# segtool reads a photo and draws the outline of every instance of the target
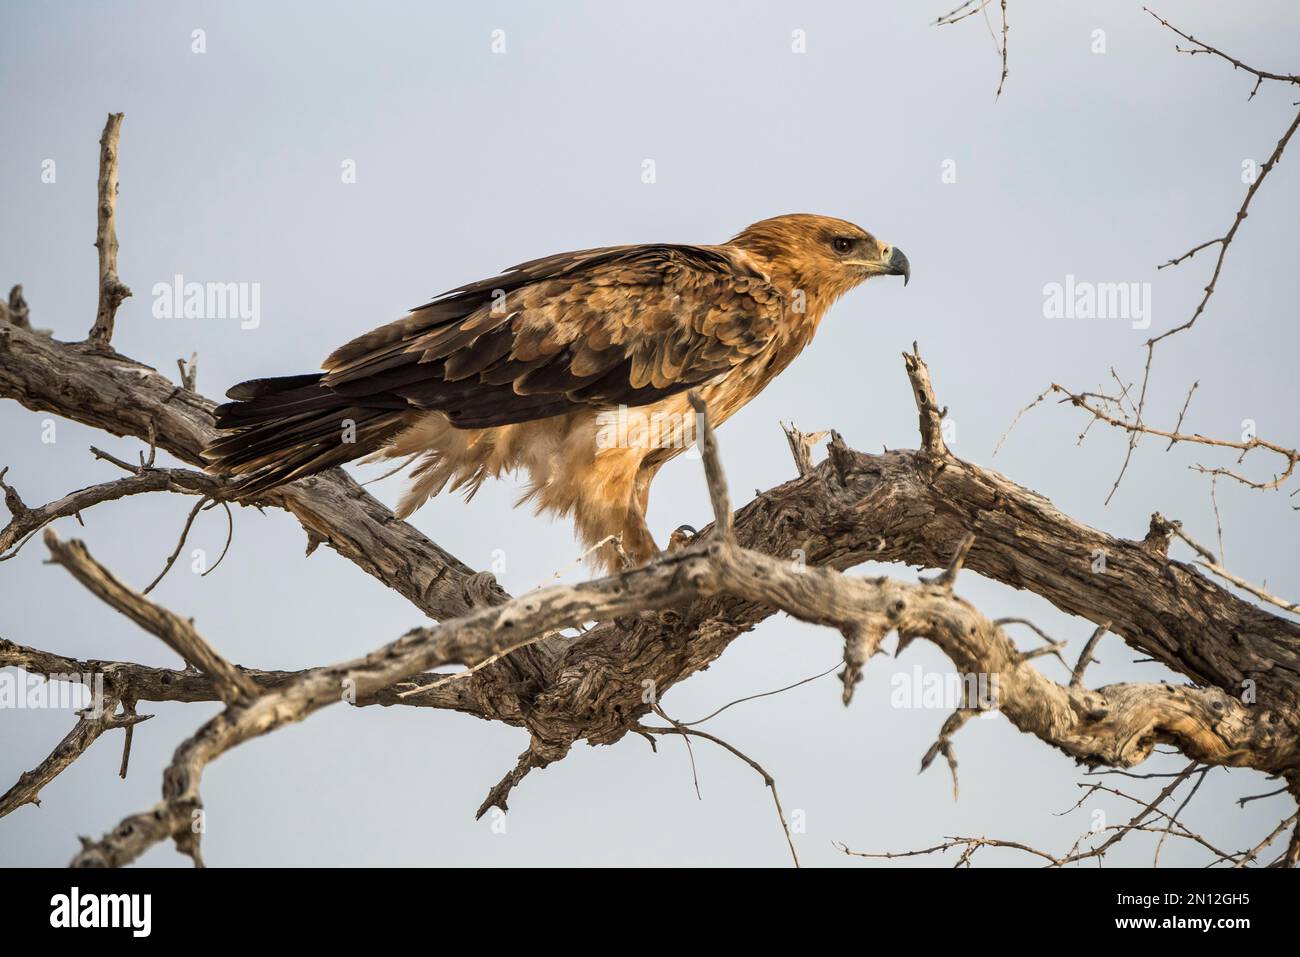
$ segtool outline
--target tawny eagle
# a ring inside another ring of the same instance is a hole
[[[650,483],[660,468],[688,445],[689,389],[697,389],[717,426],[760,392],[811,341],[827,308],[841,295],[874,275],[911,275],[903,252],[846,220],[797,213],[756,222],[724,245],[628,244],[561,254],[516,265],[498,276],[461,286],[341,347],[326,359],[321,373],[253,380],[234,386],[215,414],[223,434],[204,452],[212,470],[241,476],[240,492],[246,496],[358,458],[420,457],[396,513],[403,518],[446,487],[474,492],[486,478],[523,469],[530,479],[524,498],[539,510],[573,517],[579,537],[590,547],[616,536],[627,556],[641,564],[659,551],[645,521]],[[613,568],[618,552],[608,544],[597,550],[597,562]]]

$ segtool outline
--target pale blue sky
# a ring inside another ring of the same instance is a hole
[[[95,146],[107,111],[121,111],[120,274],[137,293],[119,312],[117,348],[163,370],[197,350],[200,390],[211,396],[250,376],[311,371],[334,346],[443,290],[521,260],[565,249],[650,240],[718,242],[766,215],[807,210],[850,218],[907,251],[912,283],[871,282],[836,305],[809,351],[719,434],[737,503],[793,474],[777,420],[840,431],[857,448],[915,446],[915,415],[898,354],[917,339],[957,428],[954,451],[1049,496],[1065,512],[1112,533],[1140,538],[1152,510],[1180,519],[1203,542],[1216,537],[1207,481],[1187,466],[1222,458],[1146,442],[1113,502],[1102,505],[1122,458],[1123,438],[1096,428],[1079,448],[1080,416],[1052,405],[1027,415],[995,459],[991,451],[1017,410],[1053,380],[1084,389],[1141,372],[1143,334],[1121,321],[1044,319],[1042,287],[1070,275],[1097,282],[1151,282],[1155,331],[1183,322],[1199,297],[1211,260],[1156,272],[1156,264],[1226,229],[1242,197],[1241,162],[1265,159],[1293,115],[1294,90],[1267,86],[1249,103],[1250,79],[1207,57],[1187,57],[1136,2],[1011,3],[1011,77],[995,104],[998,62],[980,17],[941,30],[928,24],[952,3],[508,3],[503,4],[6,3],[0,13],[0,211],[0,284],[24,283],[34,324],[79,339],[93,320]],[[519,787],[504,835],[472,813],[526,744],[523,731],[446,713],[335,707],[221,758],[204,776],[209,864],[786,864],[788,853],[761,782],[731,756],[698,744],[701,802],[680,741],[584,748]],[[945,769],[915,772],[947,711],[890,708],[890,679],[916,665],[947,671],[935,649],[916,645],[899,661],[876,658],[848,711],[833,677],[727,711],[710,726],[776,774],[786,808],[806,815],[798,846],[806,864],[852,864],[831,846],[900,851],[966,832],[1067,848],[1100,806],[1117,821],[1123,806],[1093,799],[1071,816],[1081,769],[998,718],[971,723],[956,739],[964,786],[955,804]],[[1297,159],[1289,156],[1262,188],[1202,323],[1163,350],[1152,385],[1151,418],[1171,425],[1191,381],[1201,382],[1186,424],[1207,434],[1236,435],[1247,417],[1279,443],[1295,446]],[[420,622],[409,604],[325,549],[304,561],[302,532],[288,516],[239,510],[230,557],[205,579],[178,566],[155,592],[236,662],[295,669],[362,654]],[[0,828],[0,863],[63,864],[76,850],[76,833],[97,834],[155,801],[169,754],[216,706],[162,704],[136,734],[130,779],[116,779],[121,742],[111,735]],[[103,607],[44,558],[39,541],[0,569],[0,635],[68,654],[178,664],[158,642]],[[504,586],[517,593],[544,581],[579,552],[567,527],[511,510],[515,487],[489,485],[471,504],[439,498],[415,516],[417,526],[473,566],[505,550]],[[830,668],[840,653],[838,635],[778,617],[736,642],[710,670],[671,690],[663,706],[682,719]],[[92,442],[130,456],[139,445],[60,421],[54,445],[42,444],[40,415],[0,403],[0,464],[31,504],[116,475],[86,452]],[[159,496],[108,504],[60,526],[136,586],[159,571],[192,501]],[[1300,14],[1294,2],[1159,2],[1160,14],[1257,66],[1293,72]],[[1228,565],[1284,595],[1300,594],[1290,501],[1219,484]],[[1226,847],[1249,846],[1291,810],[1283,798],[1237,808],[1232,798],[1272,788],[1258,773],[1215,771],[1184,816]],[[260,283],[261,324],[152,318],[148,290],[179,272],[191,280]],[[66,712],[0,713],[0,790],[38,762],[72,724]],[[1023,593],[964,575],[959,590],[991,616],[1027,615],[1077,650],[1092,628]],[[649,517],[657,535],[708,514],[698,462],[680,458],[656,482]],[[1111,638],[1089,680],[1156,680],[1166,674]],[[215,511],[198,520],[189,546],[220,550],[225,518]],[[1107,863],[1148,863],[1152,844],[1138,838],[1107,855]],[[153,865],[187,864],[167,845],[143,858]],[[1161,860],[1196,864],[1204,856],[1172,844]],[[794,29],[806,30],[807,53],[790,52]],[[190,52],[195,28],[206,30],[207,53]],[[1028,863],[1023,857],[987,851],[986,862]],[[505,30],[506,53],[491,53],[492,30]],[[342,184],[339,164],[351,159],[358,182]],[[643,160],[654,159],[658,182],[642,183]],[[44,160],[56,160],[57,182],[41,182]],[[1090,52],[1096,29],[1106,30],[1106,53]],[[372,487],[395,502],[400,479]],[[957,182],[941,182],[943,161],[955,160]]]

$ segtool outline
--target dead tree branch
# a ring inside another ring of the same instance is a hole
[[[951,456],[936,475],[931,453],[897,451],[874,455],[852,452],[841,442],[808,475],[762,495],[736,513],[734,534],[746,559],[754,547],[778,556],[802,547],[811,566],[791,578],[793,563],[741,567],[712,598],[701,588],[690,602],[676,593],[662,605],[623,587],[624,607],[576,609],[562,624],[626,616],[626,608],[676,607],[588,630],[547,666],[543,682],[527,697],[500,694],[479,675],[428,692],[430,699],[396,697],[403,681],[429,683],[415,672],[443,663],[437,655],[410,661],[411,670],[389,671],[354,685],[357,703],[397,703],[455,708],[530,728],[541,752],[558,760],[577,739],[610,744],[629,730],[629,720],[645,713],[642,681],[651,679],[662,691],[715,659],[732,639],[772,613],[775,606],[849,628],[861,640],[861,655],[884,637],[860,615],[817,613],[805,590],[818,582],[829,601],[836,593],[830,568],[846,568],[868,557],[944,568],[968,533],[975,535],[963,567],[1041,594],[1068,612],[1112,620],[1117,635],[1205,684],[1228,690],[1135,686],[1140,691],[1107,690],[1104,704],[1086,705],[1071,696],[1098,694],[1080,689],[1039,692],[1042,699],[1081,706],[1086,733],[1057,745],[1084,760],[1130,762],[1173,737],[1208,763],[1258,762],[1283,767],[1295,742],[1292,686],[1300,629],[1236,598],[1193,570],[1130,540],[1116,539],[1071,521],[1040,496]],[[276,695],[322,702],[320,669],[277,681]],[[229,747],[269,719],[263,705],[249,717],[237,718],[219,736]],[[1232,696],[1247,675],[1259,682],[1259,702],[1247,709]],[[984,633],[986,653],[1011,657],[1014,647],[999,631]],[[912,369],[921,409],[937,408],[931,389],[915,380]],[[329,678],[334,699],[347,666],[336,666]],[[1091,569],[1097,551],[1110,556],[1104,574]],[[1128,750],[1107,751],[1120,727]],[[997,672],[999,665],[969,661],[960,667]],[[940,585],[897,586],[901,590],[926,588],[949,595]],[[915,633],[941,633],[929,619]],[[655,651],[670,646],[687,650],[668,657]],[[149,701],[148,688],[132,688],[133,695]],[[1227,741],[1214,729],[1227,720]],[[681,552],[673,561],[686,561],[695,552]],[[194,746],[205,762],[212,751]]]
[[[955,573],[941,581],[915,585],[883,579],[857,579],[826,568],[801,568],[738,545],[725,517],[727,494],[715,442],[706,425],[703,442],[711,498],[721,522],[709,543],[667,555],[647,566],[578,586],[557,586],[426,629],[417,629],[365,658],[313,671],[248,703],[234,703],[180,747],[164,779],[164,801],[151,810],[127,819],[99,841],[88,843],[74,863],[116,865],[128,862],[154,843],[172,837],[186,853],[197,854],[198,835],[189,825],[202,806],[198,788],[204,766],[231,747],[347,697],[341,690],[370,693],[432,666],[457,663],[467,666],[529,643],[559,628],[677,605],[697,596],[728,594],[775,606],[807,622],[832,626],[846,635],[846,652],[867,660],[888,634],[898,632],[900,644],[922,637],[938,644],[962,672],[999,674],[999,707],[1013,724],[1082,761],[1127,767],[1144,760],[1158,743],[1173,744],[1200,762],[1278,768],[1296,762],[1296,739],[1278,740],[1245,706],[1217,690],[1144,684],[1114,685],[1095,691],[1052,683],[1028,663],[1001,629],[951,592]]]
[[[96,246],[99,260],[99,297],[96,318],[87,340],[93,346],[109,348],[117,310],[123,300],[131,296],[133,292],[118,278],[117,259],[119,247],[116,231],[116,213],[118,189],[118,158],[119,140],[123,113],[109,114],[100,142],[100,163],[99,167]]]
[[[152,715],[139,715],[130,710],[117,711],[121,699],[106,694],[103,700],[95,702],[82,712],[76,725],[59,743],[47,758],[31,771],[23,773],[12,787],[0,797],[0,818],[27,804],[40,805],[39,791],[77,759],[105,732],[117,728],[124,728],[129,735],[134,725],[148,719]]]
[[[47,529],[43,537],[53,562],[62,566],[82,585],[107,604],[159,639],[188,663],[216,680],[221,699],[230,704],[242,697],[257,697],[257,685],[226,661],[195,629],[192,623],[157,605],[123,584],[109,571],[93,559],[83,543],[76,540],[62,542],[52,529]]]
[[[1258,70],[1182,31],[1147,7],[1142,8],[1163,26],[1194,45],[1194,48],[1175,47],[1179,51],[1190,55],[1205,54],[1218,57],[1228,62],[1234,67],[1252,75],[1256,78],[1256,82],[1247,99],[1253,99],[1264,81],[1269,80],[1300,85],[1300,74],[1282,74]]]
[[[189,464],[202,467],[201,449],[214,435],[211,400],[176,385],[153,369],[118,354],[107,355],[84,344],[60,342],[17,327],[0,325],[0,397],[12,399],[35,411],[51,413],[118,435],[130,435],[147,441],[152,431],[158,448]],[[324,543],[406,597],[432,618],[452,617],[472,607],[465,588],[477,573],[398,518],[339,469],[283,487],[258,499],[257,505],[280,507],[292,513],[312,539]],[[505,597],[497,586],[486,592],[492,601]]]
[[[936,19],[933,26],[953,25],[978,13],[983,13],[991,36],[993,40],[994,48],[1000,59],[1001,71],[994,99],[999,100],[1009,73],[1008,66],[1008,42],[1009,24],[1007,7],[1009,0],[999,0],[1001,17],[1001,27],[1000,40],[988,18],[987,8],[992,0],[966,0],[962,4]]]
[[[1116,401],[1111,397],[1098,395],[1094,393],[1076,393],[1056,383],[1052,383],[1044,395],[1052,394],[1061,395],[1061,402],[1068,403],[1089,413],[1095,420],[1125,431],[1134,436],[1143,434],[1169,439],[1169,447],[1182,443],[1235,450],[1240,453],[1236,462],[1241,463],[1247,454],[1258,449],[1274,453],[1285,461],[1285,468],[1268,481],[1257,481],[1227,469],[1209,469],[1194,465],[1197,470],[1223,475],[1255,490],[1275,490],[1290,479],[1300,461],[1300,451],[1287,448],[1277,443],[1256,437],[1241,441],[1212,438],[1196,433],[1163,430],[1146,424],[1139,418],[1132,419],[1111,413],[1104,405]]]
[[[38,508],[27,508],[14,489],[4,483],[6,469],[0,469],[0,491],[4,492],[11,515],[11,522],[0,531],[0,561],[10,560],[35,532],[60,518],[75,516],[79,518],[82,512],[97,504],[147,492],[167,491],[216,497],[223,490],[224,482],[215,476],[187,469],[140,469],[130,476],[81,489]]]
[[[1171,433],[1149,428],[1145,423],[1153,360],[1158,345],[1176,334],[1193,328],[1206,309],[1214,293],[1230,247],[1260,188],[1278,163],[1300,124],[1300,113],[1297,113],[1278,139],[1270,155],[1250,182],[1233,220],[1223,235],[1201,243],[1160,265],[1159,269],[1176,266],[1191,259],[1202,250],[1218,247],[1218,254],[1202,296],[1189,319],[1146,340],[1144,347],[1146,352],[1141,383],[1130,421],[1125,415],[1118,421],[1094,413],[1097,418],[1126,429],[1128,434],[1124,459],[1106,502],[1114,496],[1131,462],[1141,435],[1150,434],[1171,439],[1168,448],[1180,440],[1234,447],[1234,443],[1210,441],[1200,436],[1185,436],[1178,433],[1187,404],[1179,415],[1179,424]],[[1254,68],[1179,29],[1149,9],[1143,8],[1163,26],[1194,45],[1190,48],[1177,47],[1179,52],[1216,57],[1253,76],[1256,82],[1248,98],[1252,100],[1265,80],[1293,85],[1300,84],[1300,75],[1277,73]],[[1212,474],[1226,474],[1243,483],[1256,488],[1274,488],[1291,476],[1297,460],[1296,451],[1258,442],[1258,447],[1268,448],[1288,458],[1288,466],[1284,475],[1269,483],[1256,483],[1228,470],[1204,469]]]

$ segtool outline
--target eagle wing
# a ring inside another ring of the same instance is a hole
[[[214,414],[220,434],[203,452],[213,470],[241,476],[241,494],[249,495],[380,450],[410,425],[412,412],[439,411],[458,428],[488,428],[564,414],[575,409],[643,405],[713,379],[762,351],[778,333],[785,306],[783,297],[742,250],[712,246],[648,245],[586,250],[523,263],[496,277],[451,290],[399,320],[354,339],[327,358],[320,373],[247,381],[232,388]]]
[[[412,311],[408,316],[359,337],[328,356],[319,385],[357,406],[441,411],[459,428],[485,428],[557,415],[579,407],[641,406],[710,380],[762,351],[778,332],[785,305],[782,295],[744,253],[727,247],[640,244],[562,254],[521,264],[496,277],[455,289]]]

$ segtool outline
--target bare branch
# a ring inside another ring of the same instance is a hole
[[[946,569],[939,575],[926,580],[926,583],[946,590],[950,592],[970,550],[975,541],[974,533],[967,533],[959,543]]]
[[[1169,834],[1205,843],[1196,835],[1192,834],[1177,824],[1176,814],[1172,817],[1159,811],[1158,807],[1191,772],[1193,765],[1181,774],[1126,824],[1106,827],[1100,833],[1111,832],[1110,836],[1099,846],[1080,851],[1081,838],[1068,853],[1061,855],[1052,854],[1020,842],[982,837],[949,837],[941,844],[908,852],[881,852],[873,853],[852,851],[844,844],[835,845],[846,855],[866,858],[889,859],[923,856],[959,848],[962,852],[954,867],[969,866],[972,857],[980,848],[989,847],[1016,850],[1047,861],[1049,867],[1060,867],[1090,859],[1103,857],[1108,850],[1132,832],[1148,832],[1161,834],[1161,840]],[[1168,827],[1154,828],[1142,823],[1153,813],[1170,821]],[[1093,786],[1097,791],[1104,788]]]
[[[733,517],[728,489],[718,453],[716,438],[707,415],[707,406],[698,393],[692,390],[689,396],[690,402],[696,413],[700,424],[698,441],[702,452],[708,488],[715,518],[715,531],[725,540],[733,537]]]
[[[1204,288],[1202,297],[1188,320],[1145,341],[1146,354],[1141,384],[1132,422],[1121,425],[1129,432],[1123,463],[1107,498],[1107,504],[1115,495],[1133,457],[1141,434],[1162,435],[1170,440],[1167,449],[1180,440],[1206,441],[1180,435],[1181,423],[1191,396],[1190,391],[1179,418],[1179,424],[1172,433],[1149,429],[1144,423],[1153,360],[1157,345],[1168,338],[1193,327],[1204,312],[1214,292],[1229,249],[1261,185],[1277,164],[1300,124],[1298,112],[1277,142],[1271,154],[1249,185],[1234,219],[1224,235],[1201,243],[1162,264],[1159,268],[1176,266],[1190,259],[1203,250],[1218,246],[1218,254],[1209,280]],[[1265,79],[1294,85],[1300,81],[1295,74],[1280,74],[1256,69],[1178,29],[1148,8],[1144,8],[1159,23],[1195,45],[1192,49],[1178,48],[1180,52],[1215,56],[1254,76],[1257,82],[1249,95],[1252,99]],[[1256,483],[1228,470],[1203,470],[1214,474],[1225,474],[1253,488],[1274,488],[1289,477],[1295,466],[1297,454],[1293,451],[1273,447],[1274,451],[1289,457],[1286,474],[1271,483]]]
[[[99,256],[99,300],[95,323],[89,333],[88,342],[94,346],[109,347],[111,340],[116,312],[122,301],[132,295],[131,290],[122,283],[117,272],[118,242],[116,232],[116,211],[118,188],[118,145],[123,113],[109,114],[100,142],[100,160],[98,189],[96,246]]]
[[[1109,630],[1110,622],[1097,626],[1085,646],[1072,672],[1070,682],[1071,687],[1081,687],[1084,673],[1089,664],[1095,661],[1094,652],[1100,640]]]
[[[8,323],[24,329],[31,329],[29,318],[30,310],[23,296],[21,284],[16,284],[11,288],[7,304],[0,300],[0,323]]]
[[[1300,811],[1283,820],[1266,837],[1237,860],[1234,866],[1238,868],[1244,867],[1256,858],[1261,851],[1268,846],[1287,829],[1295,825],[1300,816]],[[1290,867],[1295,865],[1295,860],[1286,860],[1293,854],[1290,848],[1287,853],[1280,858],[1278,863],[1286,861]]]
[[[84,345],[58,342],[10,325],[0,325],[0,397],[15,399],[29,409],[52,413],[119,435],[133,435],[147,441],[152,428],[157,447],[190,464],[203,467],[202,450],[216,434],[212,416],[213,403],[198,394],[185,390],[150,368],[120,355],[108,355]],[[472,607],[465,590],[475,572],[378,502],[339,469],[293,483],[258,498],[254,504],[290,510],[307,532],[401,594],[432,618],[456,616]],[[494,602],[506,595],[499,587],[489,590]]]
[[[196,391],[197,369],[197,353],[192,353],[191,357],[188,364],[182,359],[178,358],[177,363],[181,386],[188,391]]]
[[[1219,253],[1209,281],[1203,292],[1203,296],[1189,319],[1184,323],[1166,331],[1148,341],[1148,369],[1150,360],[1150,353],[1155,344],[1177,333],[1192,327],[1204,311],[1213,293],[1229,248],[1241,224],[1247,216],[1249,207],[1260,186],[1278,162],[1300,124],[1300,113],[1296,114],[1290,125],[1281,136],[1268,160],[1261,166],[1256,177],[1249,185],[1244,198],[1229,229],[1222,237],[1198,245],[1182,255],[1169,260],[1158,268],[1175,266],[1190,258],[1203,249],[1218,245]]]
[[[810,433],[804,433],[792,424],[788,426],[781,422],[781,426],[789,445],[798,475],[805,475],[812,468],[811,455],[811,449],[830,433],[826,430]]]
[[[491,790],[475,814],[475,820],[481,819],[491,808],[497,808],[504,813],[508,811],[507,798],[513,790],[531,770],[545,766],[549,762],[547,758],[534,752],[530,746],[519,758],[515,767],[504,776]]]
[[[148,595],[161,581],[174,564],[184,546],[186,539],[195,519],[209,499],[202,497],[191,509],[185,522],[174,550],[169,556],[159,574],[141,591],[141,595]]]
[[[33,533],[60,518],[75,516],[97,504],[143,493],[165,491],[212,496],[218,495],[224,487],[222,480],[204,473],[183,469],[159,469],[137,470],[131,476],[81,489],[38,508],[28,508],[11,497],[18,495],[3,480],[7,469],[0,469],[0,489],[5,491],[13,520],[0,532],[0,562],[12,558]]]
[[[946,719],[935,742],[931,745],[921,760],[920,772],[925,772],[938,754],[943,754],[948,764],[953,784],[953,800],[957,801],[959,794],[958,763],[951,740],[958,730],[979,713],[978,709],[970,708],[959,708]]]
[[[205,766],[234,746],[289,723],[299,721],[331,703],[373,694],[428,668],[450,664],[472,665],[488,657],[520,648],[560,628],[573,626],[594,618],[610,618],[669,606],[712,589],[710,568],[697,549],[665,555],[654,564],[594,582],[556,586],[426,629],[416,629],[365,657],[309,671],[289,683],[228,707],[181,745],[164,777],[163,801],[149,811],[130,817],[98,841],[87,842],[73,863],[78,866],[118,866],[130,862],[154,844],[172,837],[184,853],[195,852],[199,838],[189,825],[202,808],[198,787]]]
[[[1146,434],[1169,439],[1171,444],[1184,443],[1236,450],[1241,453],[1236,461],[1240,462],[1249,452],[1259,449],[1267,450],[1283,458],[1286,463],[1285,469],[1268,481],[1256,481],[1226,469],[1208,469],[1193,467],[1200,471],[1209,471],[1227,476],[1253,489],[1269,490],[1278,488],[1291,477],[1300,461],[1300,452],[1257,437],[1241,441],[1211,438],[1197,433],[1191,434],[1160,429],[1144,424],[1140,418],[1133,419],[1121,418],[1106,411],[1085,393],[1076,393],[1056,383],[1052,383],[1045,395],[1054,393],[1062,396],[1062,401],[1082,409],[1103,423],[1128,432],[1132,436]],[[1118,478],[1111,492],[1118,488]]]
[[[27,804],[40,805],[39,792],[90,747],[100,735],[115,728],[125,728],[128,735],[135,724],[148,719],[152,715],[137,715],[133,709],[116,712],[119,702],[116,696],[106,695],[104,700],[97,701],[83,712],[74,728],[59,743],[47,758],[33,770],[22,774],[14,785],[0,797],[0,818]]]
[[[635,729],[642,734],[677,734],[685,738],[692,736],[707,740],[726,750],[747,764],[758,773],[773,796],[775,806],[795,868],[800,868],[800,863],[779,797],[775,779],[762,765],[719,737],[673,721],[673,727],[663,728],[639,724]]]
[[[938,26],[954,24],[981,11],[988,4],[989,0],[966,0],[960,6],[937,18],[933,25]]]
[[[1001,61],[1001,72],[994,100],[999,99],[1008,75],[1008,40],[1009,24],[1007,12],[1007,0],[1000,0],[1001,14],[1001,36],[1000,43],[988,18],[987,8],[992,0],[967,0],[947,13],[940,16],[933,22],[934,26],[952,25],[978,13],[984,13],[986,23],[993,41],[994,48]]]
[[[115,576],[92,558],[82,542],[75,540],[62,542],[52,529],[47,529],[43,538],[53,561],[68,570],[76,580],[103,601],[161,640],[187,662],[217,680],[224,700],[229,703],[244,697],[256,697],[259,692],[256,685],[228,662],[199,635],[190,622],[151,602],[121,583]]]
[[[103,674],[106,686],[121,690],[123,700],[190,703],[222,701],[221,686],[208,675],[188,667],[178,670],[112,660],[81,660],[0,639],[0,667],[15,667],[32,674],[47,675],[74,674]],[[430,684],[430,689],[414,697],[399,695],[401,684],[358,697],[354,704],[359,707],[396,705],[455,710],[487,719],[507,720],[500,712],[482,706],[470,686],[440,685],[433,679],[456,677],[460,672],[448,675],[425,674],[413,676],[409,681]],[[275,689],[303,678],[308,671],[270,671],[237,666],[239,672],[262,689]]]
[[[1270,604],[1292,613],[1300,613],[1300,604],[1277,597],[1263,588],[1255,585],[1228,571],[1212,561],[1198,561],[1197,564],[1205,568],[1217,576],[1221,577],[1258,598]]]
[[[942,435],[942,422],[947,413],[947,408],[940,408],[934,394],[928,368],[921,357],[915,341],[912,353],[904,353],[903,358],[919,416],[919,426],[923,449],[936,459],[942,459],[950,456]]]
[[[1008,41],[1009,25],[1007,13],[1007,0],[1000,0],[1001,12],[1001,42],[999,51],[1001,59],[1001,74],[995,96],[995,100],[1000,98],[1006,80],[1009,74],[1008,65]]]
[[[1175,48],[1182,52],[1194,55],[1200,53],[1219,57],[1232,65],[1235,69],[1239,69],[1256,77],[1256,83],[1247,99],[1253,99],[1264,80],[1270,80],[1300,85],[1300,75],[1292,74],[1280,74],[1256,69],[1229,55],[1197,39],[1174,26],[1149,8],[1142,7],[1163,26],[1189,42],[1196,45],[1195,49]]]

